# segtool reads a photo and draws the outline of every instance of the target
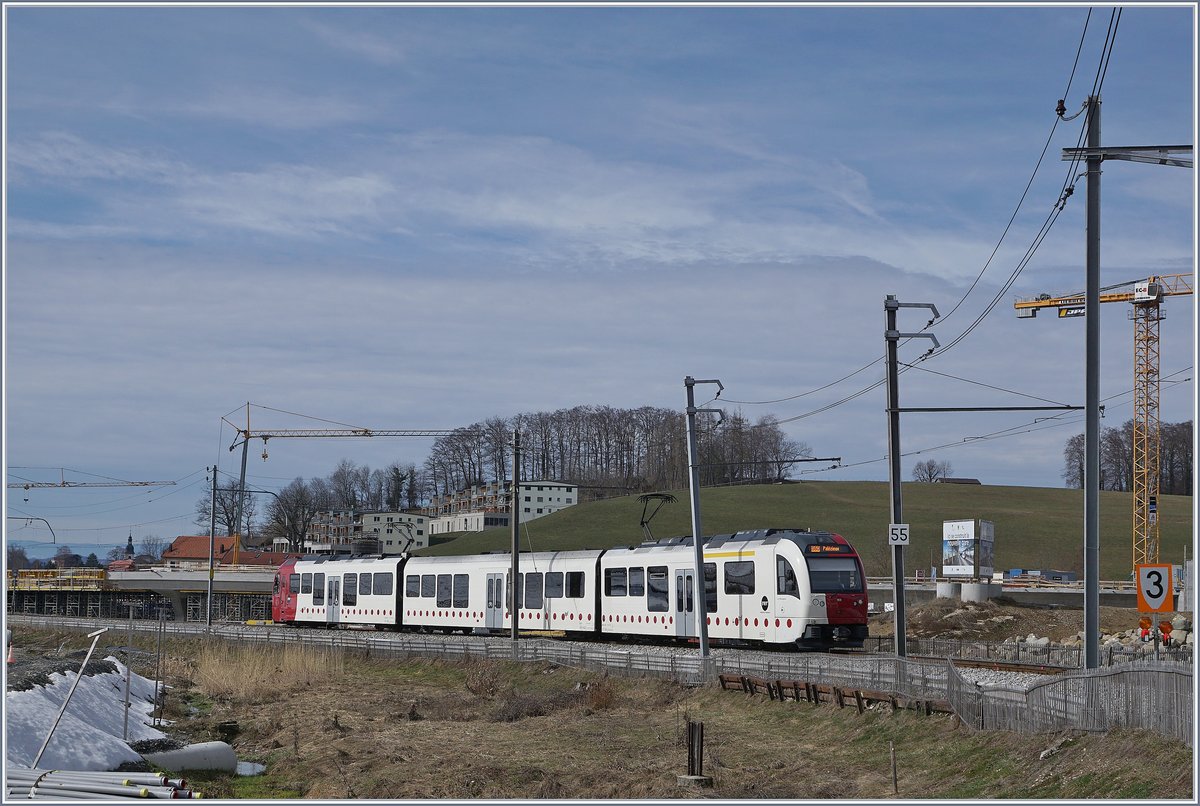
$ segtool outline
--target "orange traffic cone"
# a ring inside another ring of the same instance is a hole
[[[7,663],[11,665],[14,661],[14,649],[12,644],[10,642],[8,649]]]

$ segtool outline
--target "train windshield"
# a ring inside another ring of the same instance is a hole
[[[848,557],[807,557],[812,593],[854,593],[863,592],[863,579],[855,559]]]

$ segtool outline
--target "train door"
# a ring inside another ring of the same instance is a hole
[[[326,621],[330,625],[339,623],[340,617],[340,603],[341,581],[340,577],[334,576],[328,577]]]
[[[776,580],[775,617],[785,619],[798,616],[801,612],[800,603],[800,594],[797,576],[792,564],[788,558],[781,556],[776,556]]]
[[[675,636],[680,637],[691,637],[697,635],[695,620],[695,595],[694,572],[690,570],[678,570],[676,574],[675,621]]]
[[[490,573],[487,575],[486,590],[487,594],[485,616],[485,626],[489,629],[502,629],[506,594],[505,585],[505,575],[501,573]]]

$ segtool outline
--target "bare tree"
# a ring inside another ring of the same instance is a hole
[[[931,459],[918,463],[913,467],[912,476],[914,481],[926,483],[932,483],[942,479],[948,478],[953,471],[951,463],[947,461],[939,461]]]
[[[28,569],[31,564],[24,548],[10,546],[7,550],[7,569],[11,571]]]
[[[216,530],[219,534],[231,535],[238,531],[236,522],[239,493],[232,488],[218,488],[216,498],[217,503],[215,512]],[[210,526],[212,496],[210,491],[196,502],[194,522],[206,535]],[[246,525],[246,533],[250,534],[257,512],[257,505],[253,495],[247,494],[245,500],[242,523]]]
[[[1160,491],[1164,494],[1192,495],[1194,451],[1193,434],[1193,424],[1191,420],[1184,422],[1163,424],[1160,431],[1161,441],[1160,461],[1161,465]]]
[[[1069,438],[1064,448],[1064,467],[1063,476],[1066,486],[1070,488],[1082,489],[1085,481],[1085,434],[1078,434]]]
[[[163,552],[167,547],[167,541],[159,536],[153,535],[147,535],[140,538],[138,542],[138,555],[151,557],[152,559],[157,560],[161,558]]]
[[[274,536],[287,538],[289,551],[297,552],[302,549],[304,538],[317,512],[334,508],[334,494],[327,479],[314,479],[307,483],[298,476],[279,492],[268,507],[268,523],[265,531]]]

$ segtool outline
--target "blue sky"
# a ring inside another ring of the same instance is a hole
[[[427,8],[101,8],[5,6],[5,459],[10,478],[58,479],[58,466],[114,479],[181,480],[175,488],[13,491],[7,500],[9,540],[41,539],[46,530],[10,518],[44,517],[71,547],[188,533],[207,464],[236,470],[221,417],[252,401],[254,428],[313,427],[274,408],[372,428],[454,428],[486,418],[581,405],[684,407],[683,376],[722,379],[728,404],[752,418],[773,413],[818,456],[841,456],[846,466],[805,479],[887,479],[883,388],[811,416],[882,377],[881,364],[815,393],[883,354],[883,297],[955,308],[989,260],[1046,144],[1082,38],[1089,7]],[[1064,404],[1083,404],[1083,322],[1014,318],[1013,298],[1083,289],[1084,181],[996,308],[957,347],[902,376],[902,405],[1036,405],[980,383]],[[1125,8],[1101,91],[1105,145],[1191,144],[1196,136],[1192,6]],[[1194,270],[1195,176],[1187,169],[1107,161],[1103,175],[1102,284]],[[1077,415],[1027,430],[1030,414],[907,415],[901,429],[905,452],[956,444],[903,459],[937,458],[988,484],[1061,486],[1063,442],[1084,427]],[[988,307],[1029,247],[1068,178],[1060,149],[1076,145],[1084,117],[1060,123],[1020,213],[974,290],[932,331],[946,345]],[[273,444],[270,461],[252,460],[250,481],[269,489],[331,471],[342,457],[375,467],[424,459],[428,441],[299,440]],[[1168,300],[1161,361],[1164,382],[1160,416],[1170,423],[1194,416],[1195,298]],[[1122,304],[1102,310],[1102,396],[1119,396],[1132,386],[1131,327]],[[1111,8],[1093,9],[1066,104],[1073,115],[1095,83]],[[1129,394],[1111,400],[1104,424],[1117,426],[1132,415]],[[921,311],[903,312],[902,330],[926,324]],[[1004,439],[969,439],[1012,428]]]

